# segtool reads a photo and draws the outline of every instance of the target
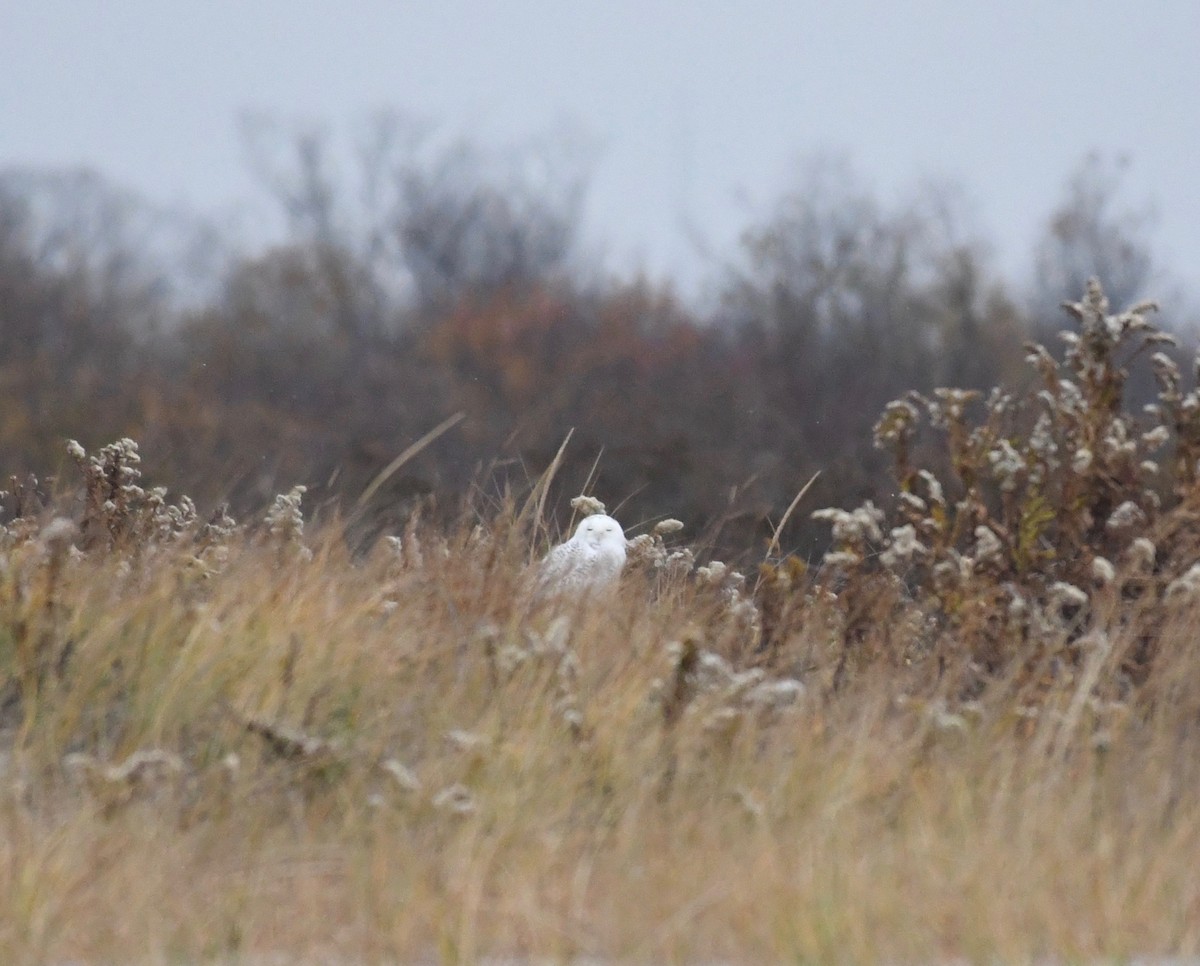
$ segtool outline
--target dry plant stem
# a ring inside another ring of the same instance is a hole
[[[821,474],[818,470],[797,493],[781,518],[779,523],[775,528],[770,542],[764,555],[767,560],[771,559],[778,549],[780,536],[791,516],[803,498],[811,488]]]
[[[363,508],[383,484],[410,460],[467,417],[464,412],[458,412],[444,420],[404,450],[383,469],[368,485],[358,499],[356,505],[357,510]]]
[[[534,506],[534,531],[539,533],[544,525],[544,509],[550,486],[561,465],[567,447],[574,433],[574,427],[568,432],[547,469],[538,479],[533,490],[527,499],[518,518],[519,522],[524,520],[531,504]]]

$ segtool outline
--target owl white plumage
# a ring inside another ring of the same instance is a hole
[[[623,530],[617,520],[605,514],[594,514],[582,519],[570,539],[552,548],[543,559],[538,568],[534,596],[541,598],[563,595],[576,596],[593,592],[612,586],[619,577],[626,561],[626,541]]]

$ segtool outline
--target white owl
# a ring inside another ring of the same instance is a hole
[[[538,599],[561,595],[581,595],[612,586],[618,578],[626,561],[626,541],[622,527],[613,517],[603,514],[593,514],[583,519],[570,539],[550,550],[540,563],[537,573],[534,593]]]

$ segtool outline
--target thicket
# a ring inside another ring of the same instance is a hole
[[[834,683],[854,667],[884,662],[933,668],[949,695],[967,699],[1001,676],[1014,688],[1014,700],[1038,704],[1044,694],[1072,681],[1079,700],[1129,700],[1150,677],[1163,650],[1191,645],[1162,629],[1180,615],[1192,614],[1200,587],[1200,508],[1196,486],[1200,463],[1200,361],[1187,380],[1162,348],[1175,342],[1149,320],[1157,306],[1145,301],[1120,312],[1112,311],[1099,282],[1092,279],[1081,301],[1064,304],[1079,328],[1059,333],[1067,349],[1060,362],[1040,343],[1027,344],[1027,360],[1037,379],[1024,393],[978,392],[941,388],[926,396],[913,392],[889,404],[874,429],[875,446],[891,454],[895,496],[880,507],[869,501],[853,509],[827,508],[813,514],[832,526],[833,543],[805,601],[826,593],[836,615],[840,651]],[[802,625],[810,617],[796,604],[795,580],[804,571],[787,561],[762,568],[768,598],[779,588],[766,647],[784,646],[789,632],[788,609]],[[1140,362],[1152,371],[1159,389],[1138,414],[1126,405],[1130,368]]]
[[[388,479],[359,514],[364,535],[402,523],[416,508],[449,517],[476,486],[496,498],[537,478],[572,433],[559,470],[564,493],[591,484],[634,521],[672,513],[724,557],[760,554],[801,482],[820,470],[810,500],[883,502],[890,489],[886,457],[870,446],[870,429],[884,404],[906,391],[1021,385],[1020,341],[1036,329],[1019,296],[994,273],[945,193],[886,209],[841,168],[816,168],[747,235],[743,252],[721,271],[717,301],[704,310],[686,307],[664,286],[590,275],[577,238],[582,180],[567,158],[536,182],[521,163],[504,166],[468,144],[434,149],[382,123],[359,151],[360,166],[338,165],[335,144],[318,136],[265,138],[258,165],[286,223],[282,242],[255,255],[230,251],[215,286],[182,305],[170,295],[180,281],[155,268],[147,252],[167,247],[159,220],[96,178],[5,177],[0,185],[0,446],[9,472],[61,473],[64,438],[95,447],[124,435],[140,441],[157,481],[192,496],[205,513],[225,501],[244,513],[299,480],[317,508],[350,507],[397,454],[456,412],[465,418]],[[1122,288],[1138,289],[1148,270],[1135,230],[1112,211],[1113,184],[1089,168],[1052,227],[1042,263],[1069,267],[1044,283],[1058,289],[1092,260],[1121,271]],[[827,533],[798,512],[780,536],[781,544],[814,561],[827,545]],[[219,244],[207,235],[194,246],[213,253]]]

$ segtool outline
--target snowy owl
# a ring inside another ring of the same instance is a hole
[[[550,550],[541,562],[537,573],[535,593],[538,598],[587,593],[610,586],[617,580],[626,561],[626,541],[623,530],[617,520],[605,514],[593,514],[583,519],[570,539]]]

